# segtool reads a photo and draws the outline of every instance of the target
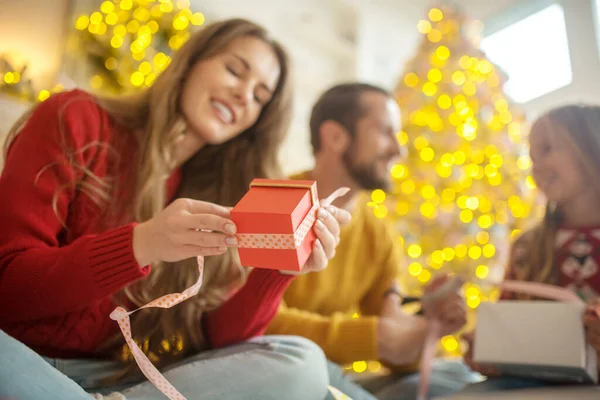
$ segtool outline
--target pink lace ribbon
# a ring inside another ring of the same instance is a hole
[[[131,330],[130,315],[141,309],[154,307],[161,308],[170,308],[198,294],[202,284],[204,261],[202,256],[197,256],[199,276],[195,284],[180,293],[169,294],[156,299],[145,305],[133,311],[128,312],[122,307],[118,307],[110,314],[110,318],[118,323],[120,329],[131,351],[133,356],[141,371],[151,383],[171,400],[184,400],[186,399],[157,369],[150,361],[133,340]],[[312,226],[316,218],[316,212],[320,206],[318,202],[313,206],[296,232],[299,236],[302,235],[302,241]],[[347,188],[340,188],[320,203],[325,206],[329,205],[336,199],[346,194],[350,190]],[[260,248],[281,248],[267,241],[262,240],[258,241]],[[350,400],[349,397],[341,397],[330,388],[329,389],[337,400]],[[245,240],[249,240],[252,235],[245,235]]]

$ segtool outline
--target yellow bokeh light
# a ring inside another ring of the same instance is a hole
[[[75,25],[76,29],[81,30],[86,30],[89,24],[89,19],[87,16],[83,15],[84,16],[80,16],[76,21]]]
[[[459,66],[464,69],[468,69],[470,61],[470,57],[465,55],[459,59]]]
[[[139,87],[140,86],[144,83],[145,79],[144,75],[141,72],[137,71],[131,75],[131,83],[134,85]]]
[[[452,125],[456,126],[460,124],[461,123],[461,119],[459,115],[457,113],[453,113],[449,116],[449,120]]]
[[[431,273],[427,270],[424,269],[418,276],[417,279],[420,281],[418,282],[424,283],[428,282],[431,278]]]
[[[471,246],[468,251],[468,254],[470,258],[475,260],[480,258],[482,254],[482,250],[481,247],[477,246]]]
[[[433,252],[431,258],[432,256],[432,261],[437,264],[439,264],[443,263],[444,259],[443,260],[443,255],[442,251],[438,250],[437,250]]]
[[[421,150],[429,146],[429,143],[427,139],[423,136],[418,136],[414,141],[414,145],[415,149],[420,150]]]
[[[442,32],[437,29],[431,29],[427,34],[428,39],[432,42],[435,43],[439,42],[442,38]]]
[[[481,279],[485,279],[489,274],[489,270],[488,266],[484,265],[479,265],[476,269],[475,273],[478,278]]]
[[[12,72],[8,72],[4,74],[4,82],[8,84],[12,84],[14,81],[14,73]]]
[[[512,120],[512,115],[510,112],[506,111],[499,113],[499,118],[502,123],[505,124],[509,124]]]
[[[474,96],[476,93],[476,87],[474,83],[469,81],[467,82],[465,82],[463,86],[463,92],[468,96]]]
[[[117,36],[121,36],[123,37],[127,34],[127,30],[125,26],[126,25],[120,24],[113,28],[113,35]]]
[[[409,274],[410,274],[416,277],[417,276],[423,271],[423,268],[421,264],[416,262],[412,263],[411,263],[408,268]]]
[[[426,162],[430,162],[434,159],[435,155],[435,153],[433,149],[429,147],[427,147],[422,150],[421,149],[420,155],[421,159]]]
[[[369,361],[368,364],[368,368],[369,372],[374,373],[378,373],[380,370],[381,372],[382,367],[381,363],[377,361]]]
[[[395,164],[391,169],[390,173],[393,178],[397,179],[401,179],[407,176],[408,175],[408,171],[406,167],[405,166],[400,164]]]
[[[404,201],[399,201],[396,205],[396,213],[401,216],[407,215],[410,210],[410,205],[408,202]]]
[[[478,232],[476,236],[476,241],[481,244],[483,245],[487,243],[489,241],[490,237],[489,233],[484,231],[480,231],[482,232]]]
[[[530,157],[527,155],[521,155],[523,156],[519,156],[516,163],[519,169],[524,170],[528,170],[532,166]]]
[[[473,213],[471,210],[465,209],[460,212],[459,217],[462,223],[469,223],[472,221],[473,217]]]
[[[126,28],[129,33],[137,33],[138,29],[139,31],[140,26],[139,22],[136,20],[132,20],[127,23]]]
[[[364,361],[355,361],[357,362],[353,362],[352,367],[353,370],[358,373],[361,373],[367,370],[367,363]],[[161,3],[164,4],[166,3]]]
[[[406,74],[404,78],[404,83],[409,87],[415,87],[418,85],[419,81],[419,80],[418,76],[414,73],[411,72],[411,73]]]
[[[150,16],[150,11],[147,9],[143,7],[137,7],[133,13],[134,18],[142,22],[145,22],[149,20]]]
[[[505,98],[501,97],[496,100],[495,99],[494,105],[497,111],[500,112],[507,111],[508,109],[508,104]]]
[[[111,26],[117,24],[118,20],[118,15],[115,13],[111,13],[107,15],[105,19],[106,24],[111,25]]]
[[[467,208],[471,210],[476,210],[479,206],[479,199],[476,197],[468,197],[465,203],[466,207]]]
[[[413,244],[409,246],[407,250],[407,254],[412,258],[417,258],[422,255],[422,250],[420,246],[417,244]]]
[[[450,248],[446,248],[442,250],[443,259],[446,261],[452,261],[456,255],[456,251],[454,249]]]
[[[423,85],[423,89],[422,89],[424,94],[431,97],[437,93],[437,86],[432,82],[427,82]]]
[[[441,164],[447,167],[452,166],[454,162],[454,158],[452,154],[446,153],[441,156],[440,161]]]
[[[408,136],[406,132],[402,131],[398,133],[397,134],[396,136],[399,143],[399,144],[404,145],[408,143]]]
[[[441,10],[437,8],[431,8],[428,14],[429,19],[434,22],[437,22],[442,20],[443,18],[443,14]]]
[[[113,70],[117,68],[118,64],[117,59],[113,57],[109,57],[105,62],[105,67],[109,70]]]
[[[38,100],[40,101],[44,101],[50,97],[50,92],[47,90],[41,90],[38,95]]]
[[[101,23],[103,19],[102,14],[98,12],[93,12],[95,13],[92,13],[89,19],[90,21],[90,23],[97,24]]]
[[[442,345],[446,351],[450,352],[454,352],[458,350],[459,344],[457,340],[452,336],[446,336],[441,339],[441,341]]]
[[[101,76],[97,75],[94,75],[90,80],[90,85],[93,89],[97,89],[101,88],[103,84],[103,80]]]
[[[412,180],[405,180],[401,185],[401,191],[406,194],[410,194],[414,192],[416,186],[414,181]]]
[[[460,151],[457,151],[453,153],[454,163],[457,165],[463,165],[466,160],[466,156],[464,152]]]
[[[428,199],[435,197],[436,193],[436,192],[435,188],[431,185],[425,185],[421,190],[421,194],[423,198]]]
[[[138,68],[139,71],[145,76],[146,76],[152,72],[152,66],[149,62],[145,61],[143,62],[142,62]]]
[[[474,298],[478,298],[480,295],[480,291],[478,287],[474,286],[469,286],[465,291],[465,296],[467,299]]]
[[[536,188],[536,184],[534,179],[530,174],[526,179],[526,186],[531,189],[535,189]]]
[[[469,307],[474,309],[478,307],[480,303],[480,299],[478,298],[470,298],[468,299],[467,300],[467,304]]]
[[[431,31],[432,27],[430,22],[425,20],[420,20],[417,25],[417,29],[420,33],[425,34],[429,33]]]
[[[439,69],[435,68],[432,68],[428,73],[428,79],[432,82],[437,83],[441,81],[442,79],[442,73]]]
[[[447,202],[449,202],[453,201],[456,195],[456,193],[453,189],[449,188],[447,188],[442,191],[442,199]]]
[[[205,15],[199,12],[197,12],[193,14],[190,20],[192,24],[192,25],[197,26],[204,24],[205,20]]]
[[[522,230],[520,229],[513,229],[511,233],[511,239],[514,239],[518,237],[522,232]]]
[[[378,218],[382,219],[386,217],[388,214],[388,210],[387,206],[383,204],[379,204],[374,210],[374,215]]]
[[[491,71],[492,73],[493,68],[492,64],[488,61],[486,60],[482,60],[479,64],[479,71],[483,74],[489,74]]]
[[[119,7],[123,10],[131,10],[132,6],[133,8],[133,4],[132,0],[121,0],[119,4]]]
[[[490,228],[492,226],[493,222],[492,218],[488,215],[483,215],[478,218],[478,223],[481,228],[486,229]]]
[[[421,214],[427,218],[433,218],[437,215],[435,206],[433,204],[426,202],[427,203],[423,203],[420,207],[420,210]]]
[[[502,182],[502,175],[498,174],[495,175],[490,177],[488,180],[491,186],[499,186]]]
[[[372,201],[376,203],[383,203],[385,200],[386,199],[386,195],[384,191],[380,189],[375,189],[377,190],[372,191],[371,196]]]
[[[451,107],[452,103],[451,97],[446,94],[441,94],[443,95],[439,96],[437,103],[439,107],[443,109],[447,109]]]
[[[463,244],[458,244],[460,245],[455,246],[455,251],[456,257],[460,258],[464,258],[467,254],[468,250],[467,246]]]
[[[153,84],[157,76],[155,73],[152,73],[148,74],[145,80],[145,85],[149,87]]]
[[[450,50],[445,46],[440,46],[436,49],[436,53],[435,53],[438,58],[442,60],[447,60],[450,56]]]
[[[189,19],[182,15],[180,15],[173,19],[173,20],[172,24],[174,29],[177,30],[183,30],[188,27],[189,23]]]
[[[452,78],[453,83],[460,86],[464,84],[466,80],[466,77],[463,71],[457,71],[453,73]]]
[[[491,258],[495,256],[496,250],[495,246],[492,244],[486,244],[483,248],[483,253],[484,257],[489,258]]]

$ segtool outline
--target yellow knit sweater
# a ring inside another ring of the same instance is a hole
[[[324,271],[298,276],[286,292],[278,313],[267,330],[267,334],[285,334],[302,336],[310,339],[319,345],[330,360],[342,364],[360,360],[377,360],[377,326],[384,293],[397,279],[401,262],[401,254],[395,243],[393,232],[385,221],[375,217],[372,210],[367,204],[367,197],[362,195],[352,213],[352,221],[342,229],[340,242],[336,250],[336,255]],[[353,313],[360,313],[360,318],[353,318]]]

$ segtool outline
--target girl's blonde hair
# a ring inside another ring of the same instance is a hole
[[[600,175],[600,107],[588,105],[566,105],[551,110],[537,119],[532,127],[531,133],[540,130],[551,131],[564,138],[565,142],[581,162],[581,171],[589,180],[590,185],[600,194],[600,183],[597,179]],[[548,201],[543,219],[537,226],[523,234],[514,245],[511,253],[512,267],[511,274],[517,279],[557,284],[558,279],[558,270],[554,264],[556,230],[562,219],[560,207]]]
[[[292,102],[289,62],[285,51],[262,27],[244,19],[231,19],[207,25],[194,34],[173,56],[170,64],[151,87],[134,95],[113,98],[97,97],[96,101],[110,116],[117,126],[124,127],[123,132],[133,135],[138,147],[138,152],[131,161],[137,168],[129,201],[109,202],[117,180],[110,177],[102,179],[94,175],[84,166],[73,166],[84,171],[91,188],[78,183],[77,188],[108,208],[123,208],[139,222],[149,220],[166,206],[165,182],[174,170],[172,151],[173,145],[186,132],[186,124],[180,109],[180,98],[190,70],[197,62],[211,57],[221,52],[235,39],[248,36],[259,38],[272,46],[280,65],[280,78],[271,100],[266,104],[254,125],[231,140],[219,145],[207,145],[182,166],[182,180],[176,197],[187,197],[232,207],[240,200],[254,177],[282,178],[277,151],[286,135],[291,115]],[[211,257],[206,260],[202,288],[197,296],[171,309],[166,310],[146,309],[135,314],[132,321],[133,334],[143,341],[144,350],[160,358],[160,366],[167,365],[182,355],[175,350],[185,348],[198,351],[208,347],[200,326],[203,312],[215,309],[227,298],[233,288],[242,284],[245,279],[245,272],[232,250],[219,257]],[[198,276],[196,259],[171,264],[165,263],[155,265],[147,278],[128,287],[116,297],[119,303],[129,301],[138,307],[166,293],[179,292],[193,284]],[[31,111],[14,125],[5,144],[5,151],[30,115]],[[107,342],[102,351],[123,345],[119,334]]]

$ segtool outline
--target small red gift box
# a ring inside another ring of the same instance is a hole
[[[250,189],[231,211],[231,219],[237,226],[238,250],[242,266],[249,267],[296,271],[300,271],[312,252],[313,247],[316,237],[312,228],[315,218],[316,210],[319,204],[317,192],[316,182],[311,180],[284,180],[256,179],[250,184]]]

